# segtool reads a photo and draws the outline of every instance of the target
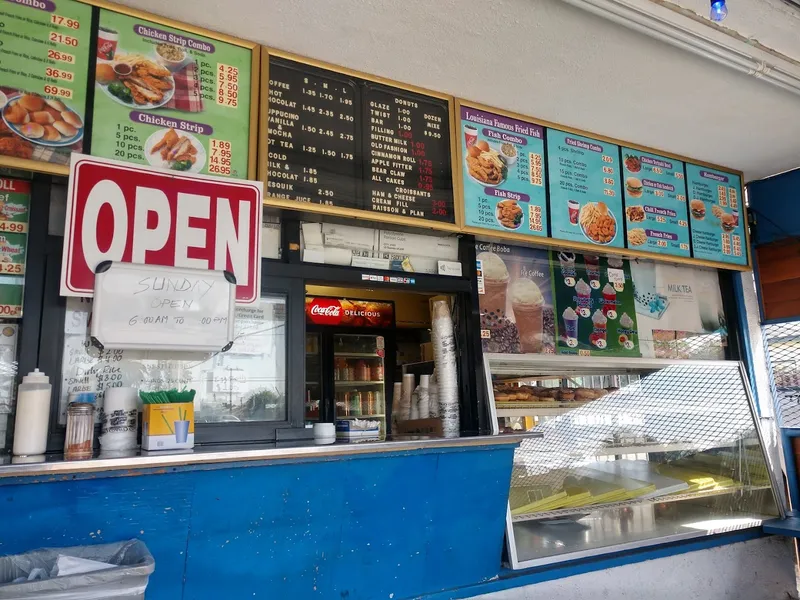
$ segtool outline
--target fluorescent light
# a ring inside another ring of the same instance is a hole
[[[569,4],[643,34],[688,51],[707,59],[791,92],[800,95],[800,67],[775,53],[767,51],[725,32],[720,28],[693,19],[650,0],[562,0]]]

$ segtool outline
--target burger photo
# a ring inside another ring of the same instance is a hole
[[[706,212],[705,204],[700,200],[695,200],[690,201],[690,210],[693,218],[699,220],[703,220],[705,216]]]
[[[721,228],[726,232],[732,232],[735,228],[735,219],[733,215],[729,213],[726,213],[721,216],[720,220]]]
[[[643,187],[642,183],[640,179],[635,177],[628,177],[626,180],[626,189],[628,196],[635,198],[641,197],[643,193]]]

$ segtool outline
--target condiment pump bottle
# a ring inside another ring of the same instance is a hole
[[[12,451],[14,455],[35,455],[44,454],[46,450],[49,422],[52,388],[48,376],[37,369],[23,377],[17,393],[15,425]]]

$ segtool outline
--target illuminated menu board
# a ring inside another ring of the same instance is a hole
[[[623,148],[624,192],[628,248],[639,249],[657,253],[689,257],[690,251],[684,162],[630,148]]]
[[[547,129],[547,139],[551,229],[553,238],[605,246],[625,247],[622,232],[622,203],[619,164],[619,146],[610,143],[552,129]]]
[[[269,66],[267,195],[276,198],[452,224],[455,220],[450,149],[449,105],[444,100],[271,55]]]
[[[693,257],[742,265],[747,264],[747,255],[743,201],[741,181],[737,175],[710,168],[687,163],[686,170],[692,238]]]

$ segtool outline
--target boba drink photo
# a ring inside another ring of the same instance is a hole
[[[513,313],[519,334],[521,353],[540,353],[542,349],[543,319],[543,309],[544,299],[539,287],[535,282],[527,278],[516,279],[510,287]]]

